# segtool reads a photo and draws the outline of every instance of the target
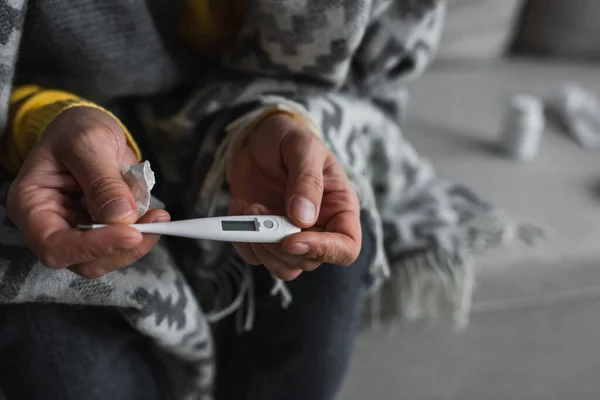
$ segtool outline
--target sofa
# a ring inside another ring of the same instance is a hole
[[[422,155],[432,160],[441,176],[467,184],[486,199],[516,216],[549,227],[549,236],[534,247],[514,244],[488,252],[477,259],[476,284],[470,325],[462,332],[455,332],[442,323],[406,323],[384,332],[370,331],[359,336],[349,374],[341,393],[341,400],[355,400],[368,398],[394,400],[503,400],[507,399],[540,400],[596,400],[600,398],[600,345],[600,166],[600,153],[584,149],[555,122],[548,119],[539,155],[531,162],[517,162],[495,151],[507,103],[514,94],[527,93],[551,100],[564,82],[576,82],[600,95],[600,64],[584,55],[580,44],[571,52],[565,40],[554,54],[548,45],[535,42],[531,25],[524,26],[524,20],[541,21],[529,9],[527,19],[513,9],[512,20],[506,21],[512,32],[504,35],[503,48],[520,50],[510,53],[486,49],[487,55],[465,49],[453,61],[449,49],[442,49],[442,60],[434,64],[413,87],[405,135]],[[456,17],[449,8],[449,19]],[[595,8],[598,2],[587,2]]]

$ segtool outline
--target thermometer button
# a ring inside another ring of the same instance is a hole
[[[272,229],[274,225],[273,221],[269,220],[267,220],[263,222],[263,226],[268,229]]]

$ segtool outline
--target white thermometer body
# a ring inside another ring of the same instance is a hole
[[[256,215],[254,216],[235,216],[202,218],[160,223],[133,224],[128,226],[134,227],[143,233],[157,234],[209,240],[235,242],[258,243],[278,243],[283,241],[286,237],[301,231],[301,229],[282,216],[264,215]],[[80,226],[81,229],[95,229],[108,226],[101,224]]]

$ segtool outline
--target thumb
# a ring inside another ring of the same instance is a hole
[[[327,152],[321,141],[309,132],[291,132],[286,136],[282,145],[282,157],[288,170],[288,181],[286,193],[286,206],[288,217],[299,226],[307,228],[313,225],[317,220],[323,195],[323,170]]]
[[[76,152],[65,159],[66,166],[79,184],[84,192],[86,204],[90,213],[96,221],[109,224],[120,223],[133,223],[138,219],[136,202],[130,189],[122,176],[116,152],[107,146],[102,150],[82,157]]]

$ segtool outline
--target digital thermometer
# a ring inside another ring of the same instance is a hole
[[[301,229],[282,216],[264,215],[257,215],[253,216],[235,216],[202,218],[168,222],[137,224],[128,225],[144,233],[157,234],[209,240],[235,242],[258,243],[277,243],[283,241],[286,237],[301,231]],[[92,225],[80,225],[79,228],[84,230],[101,228],[108,226],[103,224],[94,224]]]

